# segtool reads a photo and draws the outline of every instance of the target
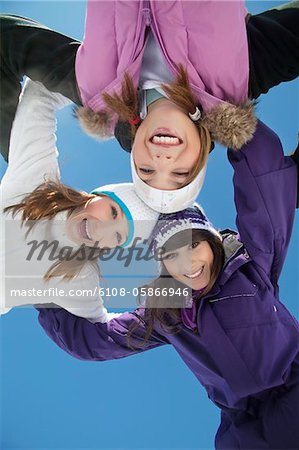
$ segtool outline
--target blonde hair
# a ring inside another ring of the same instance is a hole
[[[195,112],[198,103],[192,93],[187,72],[181,64],[177,67],[178,72],[176,82],[168,85],[164,84],[161,86],[171,100],[178,106],[184,110],[187,115]],[[199,120],[193,122],[197,128],[200,137],[201,149],[199,156],[193,168],[184,183],[181,187],[188,185],[198,174],[205,165],[211,148],[211,137],[207,128]]]
[[[121,95],[115,94],[111,95],[106,93],[103,94],[103,98],[107,106],[118,115],[120,120],[125,122],[129,122],[139,116],[138,99],[137,92],[129,75],[126,72],[122,86]],[[162,87],[170,99],[187,114],[196,112],[197,102],[192,93],[187,73],[183,66],[179,65],[177,69],[178,73],[175,82],[170,84],[163,84]],[[211,138],[210,133],[206,127],[200,120],[194,122],[199,134],[201,145],[201,150],[197,161],[184,183],[181,187],[188,185],[198,174],[205,165],[211,148]],[[131,124],[131,134],[134,139],[138,126]]]
[[[69,211],[69,216],[75,208],[84,206],[87,201],[95,197],[93,194],[89,194],[75,190],[61,183],[59,180],[55,181],[51,180],[40,185],[33,191],[25,196],[20,203],[4,208],[4,212],[12,212],[13,218],[17,213],[21,212],[22,226],[24,223],[27,227],[27,234],[32,230],[37,220],[47,219],[51,220],[60,212],[65,211]],[[65,280],[70,280],[77,276],[87,261],[91,261],[91,264],[99,271],[97,263],[97,259],[101,254],[101,249],[95,252],[95,248],[90,248],[86,246],[84,250],[85,257],[82,261],[82,254],[78,257],[71,258],[67,256],[63,259],[57,261],[50,267],[44,276],[44,281],[49,281],[51,278],[61,276]]]

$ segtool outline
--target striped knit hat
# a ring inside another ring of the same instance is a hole
[[[153,231],[149,240],[152,252],[155,253],[158,249],[162,248],[167,241],[176,234],[184,230],[200,229],[209,231],[216,236],[222,241],[221,235],[213,226],[206,216],[201,206],[195,203],[192,208],[188,208],[182,211],[170,214],[160,214],[158,221]]]

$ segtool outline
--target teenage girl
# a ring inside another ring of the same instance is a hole
[[[146,289],[149,294],[166,287],[169,291],[166,301],[164,296],[148,296],[146,307],[122,315],[104,324],[92,324],[61,309],[39,310],[39,320],[46,333],[60,348],[79,359],[98,361],[122,358],[166,344],[172,345],[206,390],[209,397],[221,411],[221,422],[215,437],[215,448],[220,449],[297,449],[299,440],[298,422],[299,418],[299,324],[280,301],[278,282],[285,258],[293,226],[297,184],[297,171],[293,159],[284,155],[278,136],[260,121],[253,139],[239,151],[229,150],[228,157],[234,171],[234,188],[238,233],[227,230],[220,233],[214,228],[200,208],[192,208],[169,215],[163,215],[152,235],[153,251],[161,250],[161,276]],[[182,287],[192,288],[192,296],[185,299]],[[176,287],[177,297],[170,295],[170,287]],[[183,301],[192,302],[188,307],[181,305]]]
[[[294,2],[256,16],[249,16],[242,1],[226,2],[171,2],[167,1],[113,2],[90,1],[87,5],[86,26],[84,40],[81,45],[30,20],[11,16],[3,18],[4,46],[3,80],[7,101],[3,101],[4,114],[11,117],[14,107],[15,90],[23,73],[43,82],[51,89],[60,91],[80,105],[77,114],[85,130],[95,136],[108,137],[115,133],[127,151],[132,149],[131,162],[133,179],[138,196],[153,208],[162,212],[172,212],[191,205],[197,196],[203,183],[208,153],[211,148],[211,138],[230,147],[239,148],[253,136],[256,122],[251,101],[278,83],[295,78],[299,69],[298,51],[299,47],[298,28],[298,2]],[[173,32],[173,23],[176,27],[175,38]]]
[[[6,172],[1,182],[1,218],[2,230],[1,256],[5,278],[2,284],[0,313],[7,312],[11,307],[34,303],[50,303],[55,297],[55,302],[81,316],[96,321],[108,320],[107,312],[98,293],[99,275],[97,260],[104,250],[111,249],[119,246],[128,247],[136,238],[147,239],[159,214],[146,206],[137,196],[132,183],[125,183],[100,187],[90,193],[80,192],[64,185],[60,181],[55,131],[56,127],[55,111],[71,102],[60,94],[50,93],[42,84],[28,80],[25,85],[17,111],[11,134],[9,160]],[[34,298],[31,293],[33,288],[41,293]],[[51,287],[65,291],[60,296]],[[19,293],[15,297],[15,288]],[[90,294],[83,294],[84,290]]]

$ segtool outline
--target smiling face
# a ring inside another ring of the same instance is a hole
[[[186,285],[194,290],[200,290],[205,288],[209,284],[211,277],[211,273],[214,259],[214,255],[210,245],[207,241],[194,240],[193,243],[188,244],[175,250],[163,253],[163,264],[170,275],[175,279]]]
[[[155,188],[165,190],[174,190],[184,186],[196,164],[200,155],[201,149],[200,137],[197,128],[185,112],[168,99],[163,98],[158,100],[149,106],[147,116],[141,124],[136,133],[132,149],[136,170],[139,177],[146,183]]]
[[[100,248],[114,248],[122,244],[127,240],[128,232],[128,222],[120,206],[113,200],[106,196],[96,196],[87,202],[83,207],[76,208],[71,214],[67,220],[66,231],[69,238],[78,244],[84,244],[91,247],[96,245]]]

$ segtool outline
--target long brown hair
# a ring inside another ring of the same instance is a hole
[[[122,85],[121,95],[115,94],[111,95],[106,93],[103,94],[103,98],[108,108],[116,113],[121,121],[127,122],[139,116],[139,109],[137,92],[129,75],[126,72]],[[171,100],[187,114],[194,113],[198,105],[196,100],[192,93],[187,73],[183,66],[179,65],[177,68],[177,77],[175,83],[166,84],[162,84],[163,89]],[[189,174],[184,183],[181,187],[189,184],[196,176],[206,163],[207,158],[211,148],[211,137],[207,128],[199,120],[193,123],[196,125],[199,134],[201,145],[201,151],[195,165]],[[135,125],[131,124],[131,132],[132,138],[134,138],[139,124]]]
[[[137,343],[140,348],[147,342],[153,331],[156,322],[167,332],[171,334],[179,332],[179,325],[181,322],[181,307],[176,307],[174,296],[174,307],[171,308],[163,307],[166,298],[162,295],[151,295],[146,298],[145,307],[144,319],[146,326],[143,343]],[[211,248],[214,257],[211,269],[211,276],[208,284],[200,294],[201,298],[205,296],[213,287],[223,267],[224,261],[224,250],[223,245],[220,239],[209,231],[200,229],[192,229],[192,243],[199,241],[207,241]],[[162,292],[162,288],[172,288],[176,289],[180,288],[181,293],[186,286],[171,277],[166,268],[162,259],[160,276],[148,285],[144,286],[146,289],[153,288],[153,293]],[[170,252],[186,245],[190,244],[190,230],[185,230],[176,234],[169,239],[163,247],[165,252]],[[136,322],[130,329],[128,339],[130,347],[134,348],[136,343],[132,343],[132,334],[139,326],[140,322]],[[182,297],[176,300],[178,304],[182,305]],[[141,303],[141,298],[139,297],[137,302]],[[192,295],[190,288],[190,296]]]
[[[58,180],[50,180],[40,185],[24,197],[21,202],[4,208],[4,212],[12,212],[12,216],[15,217],[17,213],[21,213],[22,225],[27,226],[27,234],[31,231],[38,220],[47,219],[51,220],[60,212],[65,211],[69,211],[68,218],[74,209],[84,206],[88,200],[94,198],[94,194],[89,194],[75,190],[63,184]],[[95,249],[84,246],[84,253],[85,257],[82,261],[82,254],[79,256],[61,258],[50,267],[44,276],[44,281],[49,281],[51,278],[61,276],[66,280],[71,280],[81,271],[87,260],[99,271],[97,263],[97,259],[101,254],[101,250],[95,252]]]

